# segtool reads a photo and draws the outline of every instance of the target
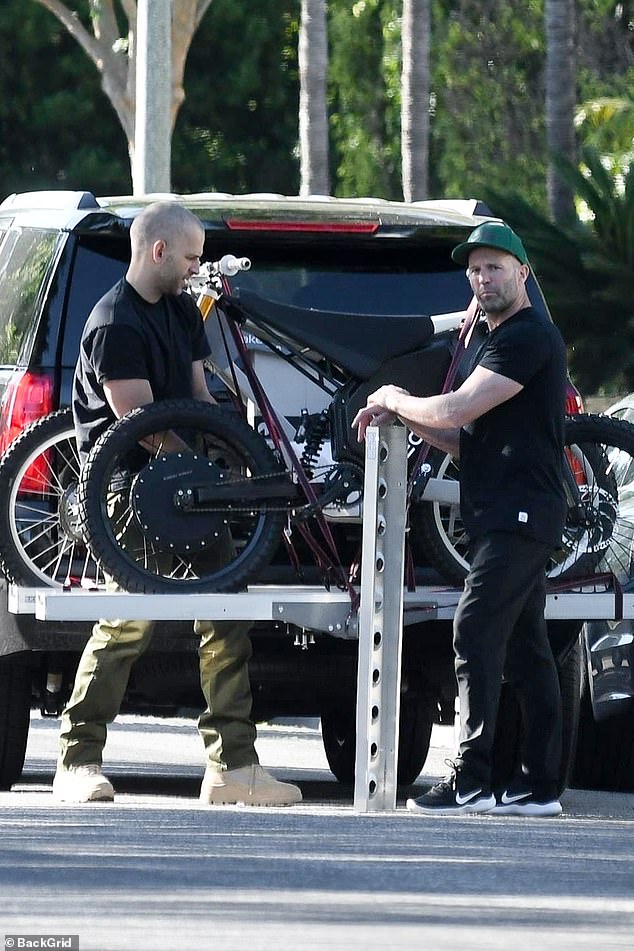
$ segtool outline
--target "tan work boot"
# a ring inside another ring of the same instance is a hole
[[[237,804],[251,806],[282,806],[291,805],[301,801],[302,797],[300,789],[295,785],[278,781],[257,763],[240,768],[224,771],[212,766],[207,766],[201,787],[200,800],[202,804]]]
[[[111,801],[114,799],[114,790],[112,784],[102,772],[99,764],[91,764],[81,766],[66,768],[58,766],[53,782],[53,795],[56,800],[68,802]]]

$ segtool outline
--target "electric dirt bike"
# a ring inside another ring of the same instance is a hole
[[[352,590],[358,577],[363,499],[364,447],[357,442],[351,421],[370,393],[385,383],[396,383],[421,396],[436,394],[461,382],[480,334],[477,312],[435,317],[329,313],[270,301],[243,287],[233,293],[229,279],[250,263],[228,255],[202,272],[195,293],[215,344],[210,366],[232,399],[216,406],[190,400],[172,400],[137,409],[118,421],[99,439],[79,476],[71,419],[68,410],[38,422],[17,439],[0,464],[0,485],[6,486],[6,501],[0,508],[0,557],[6,575],[22,583],[98,583],[104,570],[130,592],[235,591],[260,580],[273,561],[285,560],[301,579],[307,556],[324,582]],[[565,482],[570,512],[559,548],[547,570],[552,583],[609,573],[625,584],[631,575],[634,532],[634,426],[607,417],[580,415],[566,418]],[[467,538],[459,516],[458,462],[410,438],[408,500],[408,571],[413,582],[415,564],[432,565],[447,583],[459,583],[467,572]],[[301,386],[273,387],[270,380],[289,369],[322,397],[309,411],[296,396]],[[273,357],[273,377],[263,381],[259,365],[262,351]],[[230,536],[232,555],[218,561],[218,540]],[[166,452],[165,434],[169,432],[180,439],[180,451]]]

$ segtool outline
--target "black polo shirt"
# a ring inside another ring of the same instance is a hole
[[[148,379],[155,400],[192,397],[192,363],[208,356],[210,352],[201,315],[193,299],[186,293],[162,297],[158,303],[148,303],[123,277],[94,307],[85,325],[80,344],[80,351],[74,379],[72,405],[79,450],[83,459],[99,436],[115,419],[104,393],[103,383],[111,380]]]
[[[566,355],[564,342],[556,326],[544,315],[530,307],[520,311],[489,332],[476,357],[475,363],[521,384],[523,388],[516,396],[489,411],[460,432],[460,452],[461,516],[471,538],[492,530],[514,531],[554,546],[560,544],[567,508],[562,483],[562,465],[566,384]]]

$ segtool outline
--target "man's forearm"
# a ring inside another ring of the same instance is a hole
[[[462,420],[460,404],[456,397],[456,393],[440,394],[427,397],[417,397],[395,387],[384,387],[385,396],[384,404],[387,409],[397,415],[400,420],[413,430],[418,426],[432,430],[458,430],[462,424]]]
[[[459,457],[460,430],[452,429],[441,430],[414,424],[406,424],[410,430],[432,446],[440,450],[449,454],[455,458]]]
[[[452,409],[452,400],[448,400],[444,394],[428,397],[414,397],[402,391],[393,390],[386,401],[390,410],[411,430],[433,446],[454,456],[458,456],[460,427],[455,424]]]

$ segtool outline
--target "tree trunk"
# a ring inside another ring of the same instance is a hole
[[[545,0],[545,24],[547,51],[546,56],[546,119],[547,145],[550,155],[561,154],[571,162],[576,162],[576,145],[574,125],[574,111],[576,99],[575,74],[574,31],[576,9],[575,0]],[[549,207],[552,219],[557,223],[564,223],[574,215],[574,201],[571,189],[558,175],[551,160],[548,167],[547,183]]]
[[[402,31],[402,54],[401,143],[403,196],[406,202],[428,198],[429,107],[430,83],[430,31],[431,25],[430,0],[403,0]]]
[[[298,52],[300,83],[299,106],[300,195],[319,194],[328,195],[330,191],[328,118],[326,96],[328,58],[326,12],[326,0],[302,0]]]
[[[127,34],[122,36],[118,25],[114,0],[89,0],[92,32],[84,25],[75,11],[59,0],[35,0],[59,20],[93,62],[101,75],[102,88],[115,111],[127,139],[131,170],[134,165],[136,101],[136,21],[137,5],[135,0],[121,0],[120,5],[128,22]],[[179,108],[185,98],[183,80],[186,60],[193,36],[212,0],[171,0],[172,10],[171,62],[172,66],[170,115],[171,119],[168,133],[171,138]]]

